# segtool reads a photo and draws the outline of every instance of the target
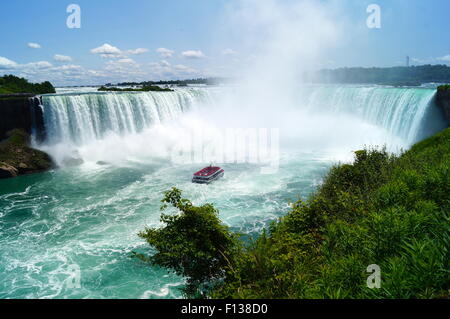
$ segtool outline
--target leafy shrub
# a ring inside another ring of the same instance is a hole
[[[38,94],[42,94],[55,93],[55,89],[51,83],[47,81],[42,83],[36,83],[34,84],[27,81],[26,79],[14,76],[15,75],[6,75],[0,78],[0,94],[26,93]]]
[[[184,290],[187,296],[194,296],[201,297],[205,295],[205,291],[213,281],[221,277],[226,268],[232,266],[232,261],[235,251],[239,246],[237,242],[237,236],[231,233],[227,227],[221,223],[217,215],[217,211],[210,203],[199,207],[194,206],[189,200],[181,198],[181,191],[175,188],[165,193],[162,210],[166,209],[169,205],[177,209],[181,214],[175,215],[162,214],[161,220],[166,226],[158,229],[147,228],[138,235],[144,239],[158,251],[150,257],[136,254],[140,258],[159,266],[168,268],[178,274],[187,277],[187,284]]]
[[[450,128],[413,146],[410,150],[398,156],[391,155],[384,149],[372,149],[356,151],[354,163],[334,166],[326,176],[323,183],[309,199],[294,203],[289,213],[275,222],[257,238],[243,247],[221,226],[216,216],[217,211],[210,205],[194,208],[189,201],[180,199],[179,193],[168,193],[164,200],[188,214],[199,215],[187,230],[185,217],[162,217],[168,226],[160,230],[148,230],[140,235],[159,251],[152,258],[159,265],[175,269],[180,274],[188,276],[188,284],[203,285],[202,294],[215,298],[438,298],[447,297],[450,286],[450,155]],[[381,272],[381,289],[369,289],[366,284],[368,274],[365,269],[372,264],[380,265]],[[214,285],[204,285],[206,281],[212,281]],[[207,216],[208,223],[199,222]],[[221,253],[226,252],[227,258],[221,258]],[[210,244],[203,247],[203,241]]]

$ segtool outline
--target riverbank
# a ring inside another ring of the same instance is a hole
[[[357,151],[353,164],[338,165],[332,168],[314,195],[307,200],[294,203],[290,212],[274,224],[240,255],[232,269],[228,269],[224,281],[213,290],[211,296],[217,298],[421,298],[449,298],[450,278],[449,268],[450,238],[450,208],[448,198],[450,191],[450,130],[449,128],[417,144],[398,158],[383,151],[371,150]],[[375,265],[381,272],[380,286],[374,289],[367,284],[369,275],[373,272],[374,267],[369,271],[369,265]]]
[[[49,155],[39,150],[29,147],[30,141],[30,136],[24,130],[16,129],[8,132],[8,138],[0,142],[0,179],[16,177],[20,175],[42,172],[50,169],[55,166]]]
[[[450,245],[450,208],[448,198],[450,191],[450,128],[416,144],[400,156],[388,153],[385,149],[367,149],[356,151],[353,164],[336,164],[327,174],[321,186],[306,200],[300,200],[292,204],[289,212],[262,232],[255,240],[237,240],[238,235],[218,220],[218,211],[210,204],[195,206],[187,199],[182,199],[180,190],[174,189],[166,193],[163,202],[177,208],[181,213],[174,216],[162,215],[164,227],[148,228],[138,234],[158,251],[152,256],[136,255],[142,259],[185,276],[187,285],[184,291],[188,297],[206,296],[221,299],[238,298],[251,299],[382,298],[449,298],[450,280],[449,263]],[[190,242],[189,246],[180,248],[179,242]]]

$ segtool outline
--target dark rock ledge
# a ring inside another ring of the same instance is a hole
[[[48,154],[39,150],[34,149],[29,146],[30,142],[30,135],[22,129],[15,129],[7,133],[8,138],[0,142],[0,179],[15,177],[20,175],[43,172],[56,166]]]

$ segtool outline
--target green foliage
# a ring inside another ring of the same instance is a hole
[[[26,79],[14,76],[15,75],[6,75],[0,78],[0,94],[28,93],[37,94],[42,94],[55,93],[55,89],[51,83],[47,81],[42,83],[38,83],[34,84],[27,81]]]
[[[15,129],[10,131],[6,134],[8,138],[6,142],[5,143],[11,144],[17,146],[26,146],[29,142],[30,137],[27,133],[20,129]]]
[[[218,280],[222,278],[226,270],[233,268],[234,258],[239,248],[237,236],[229,231],[228,227],[222,224],[218,216],[218,212],[210,203],[198,207],[193,205],[189,200],[181,198],[181,190],[174,188],[170,191],[166,192],[161,209],[165,211],[170,205],[178,210],[180,214],[174,215],[162,214],[161,222],[166,225],[162,228],[147,228],[138,235],[158,251],[150,257],[138,255],[141,259],[149,261],[153,264],[170,269],[176,273],[187,278],[187,284],[184,290],[188,297],[204,297],[207,290]]]
[[[127,88],[107,87],[103,86],[98,89],[98,91],[105,91],[110,92],[108,91],[128,92],[146,92],[150,91],[167,92],[172,92],[173,90],[169,88],[162,88],[158,86],[152,86],[148,85],[138,89],[128,88]]]
[[[437,90],[440,91],[449,91],[450,89],[450,85],[448,84],[444,84],[446,85],[442,85],[438,86]]]
[[[136,86],[140,85],[144,86],[159,85],[169,85],[186,86],[189,84],[200,85],[198,84],[210,85],[214,85],[230,81],[230,79],[217,77],[211,77],[209,78],[198,78],[194,79],[176,80],[153,81],[135,82],[125,82],[116,84],[119,86]],[[113,84],[109,83],[106,85],[110,86]]]
[[[188,277],[187,291],[189,296],[199,295],[216,298],[448,298],[450,284],[450,128],[413,146],[410,150],[398,156],[391,155],[384,149],[371,149],[356,151],[354,163],[333,166],[318,189],[308,200],[294,203],[289,213],[278,221],[273,223],[254,240],[242,247],[237,240],[217,218],[217,212],[211,204],[195,208],[190,201],[181,198],[181,191],[174,189],[166,194],[163,202],[180,210],[182,214],[175,216],[162,215],[162,221],[167,225],[160,229],[148,229],[140,235],[158,251],[149,259],[155,264],[172,269],[180,275]],[[380,265],[382,280],[380,289],[367,288],[367,266],[372,264]]]
[[[30,147],[28,145],[30,141],[30,136],[22,130],[18,129],[15,129],[7,133],[8,138],[0,142],[0,163],[5,163],[17,169],[20,174],[25,174],[43,171],[50,169],[54,164],[48,154]]]
[[[227,272],[222,284],[209,294],[216,298],[436,298],[447,296],[450,285],[450,208],[449,204],[450,184],[450,128],[441,133],[412,147],[409,151],[397,157],[389,154],[384,150],[364,150],[355,152],[354,164],[344,164],[333,167],[326,177],[323,184],[311,198],[293,204],[291,211],[277,222],[270,226],[269,233],[264,233],[254,242],[243,250],[234,272]],[[382,279],[381,289],[369,289],[366,285],[367,274],[366,269],[369,264],[377,264],[381,267]]]

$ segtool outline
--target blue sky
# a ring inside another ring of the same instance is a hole
[[[152,0],[129,0],[125,1],[107,0],[16,0],[2,1],[0,13],[0,74],[15,74],[37,81],[49,80],[58,85],[83,85],[122,81],[134,81],[198,77],[203,76],[234,76],[270,45],[271,61],[276,60],[278,49],[281,56],[293,47],[277,42],[277,35],[272,34],[272,23],[280,26],[279,30],[289,29],[294,39],[302,39],[313,31],[305,27],[295,29],[299,24],[293,22],[300,17],[290,16],[291,9],[304,1],[284,0],[174,0],[170,1]],[[449,18],[450,0],[370,0],[315,0],[313,5],[326,12],[327,23],[337,30],[336,42],[321,53],[314,66],[335,68],[345,66],[392,66],[404,64],[406,55],[410,55],[412,64],[450,64]],[[66,7],[72,3],[78,4],[81,9],[81,29],[69,29],[66,24],[67,16]],[[381,29],[368,29],[366,23],[368,15],[366,9],[373,2],[381,7]],[[318,41],[329,41],[320,34]]]

